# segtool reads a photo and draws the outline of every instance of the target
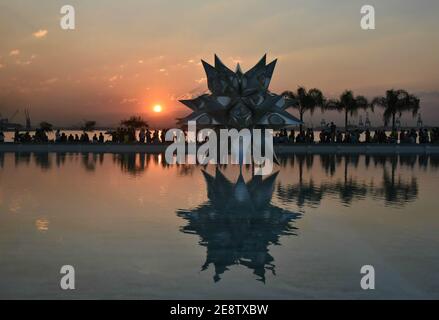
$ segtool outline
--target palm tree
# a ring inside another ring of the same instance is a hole
[[[47,132],[51,132],[53,127],[53,125],[45,121],[44,121],[40,123],[40,127],[41,131]]]
[[[82,126],[82,130],[85,132],[90,131],[94,131],[96,126],[96,121],[85,121],[84,119],[84,125]]]
[[[299,111],[300,119],[302,123],[300,125],[300,131],[302,131],[303,124],[303,116],[305,112],[309,111],[312,115],[316,107],[320,107],[323,111],[323,106],[325,102],[325,99],[322,92],[318,89],[314,88],[308,91],[303,87],[298,87],[297,92],[290,91],[286,91],[281,94],[287,99],[291,101],[291,106]]]
[[[146,121],[139,116],[132,116],[128,119],[124,120],[121,121],[121,125],[127,127],[127,128],[138,129],[148,127],[148,125]]]
[[[397,113],[400,117],[403,112],[407,111],[411,111],[413,116],[416,115],[420,107],[420,99],[413,95],[402,89],[398,90],[391,89],[391,90],[386,91],[386,96],[382,97],[377,97],[373,99],[372,104],[374,106],[378,106],[384,108],[384,112],[383,117],[386,125],[392,118],[392,130],[396,129],[395,123],[396,121],[396,115]]]
[[[370,107],[367,99],[363,96],[355,96],[351,90],[347,90],[342,93],[338,100],[331,100],[326,103],[325,106],[326,109],[334,109],[345,113],[345,130],[347,130],[348,124],[348,115],[352,116],[356,114],[359,109],[366,109]]]

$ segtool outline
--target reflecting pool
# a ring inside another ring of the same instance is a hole
[[[251,166],[222,166],[168,165],[161,154],[100,154],[0,153],[0,298],[54,299],[103,298],[167,299],[179,298],[278,299],[348,298],[359,299],[394,298],[439,298],[439,216],[438,212],[439,156],[384,156],[294,155],[280,158],[272,175],[263,177],[252,176]],[[60,269],[64,264],[75,267],[76,290],[66,291],[60,289]],[[376,290],[361,290],[362,265],[371,265],[375,268]]]

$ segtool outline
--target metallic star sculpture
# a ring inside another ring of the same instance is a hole
[[[220,126],[228,128],[253,128],[257,127],[278,128],[301,124],[299,120],[285,110],[294,102],[287,102],[283,96],[272,93],[268,89],[277,59],[266,65],[266,55],[252,68],[243,74],[238,63],[235,72],[226,67],[215,54],[215,67],[202,60],[207,77],[208,87],[211,94],[204,94],[194,99],[180,101],[194,111],[188,116],[179,120],[179,124],[184,125],[189,121],[196,121],[197,126],[206,127]]]

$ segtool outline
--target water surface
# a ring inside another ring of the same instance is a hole
[[[265,178],[252,177],[250,167],[244,167],[241,174],[238,166],[208,167],[165,165],[161,155],[131,154],[58,154],[52,153],[30,154],[0,153],[0,298],[133,298],[144,299],[177,298],[285,299],[304,298],[439,298],[439,220],[437,207],[439,158],[432,156],[293,156],[282,158],[273,175]],[[74,265],[76,272],[76,291],[62,291],[59,286],[61,265]],[[363,291],[360,286],[360,267],[367,264],[375,266],[376,291]]]

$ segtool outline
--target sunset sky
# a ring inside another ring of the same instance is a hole
[[[200,58],[213,63],[213,54],[217,53],[224,62],[232,68],[239,61],[244,70],[251,68],[266,52],[269,60],[279,58],[271,86],[272,91],[294,90],[299,85],[319,88],[329,97],[338,96],[345,88],[353,89],[355,93],[372,97],[392,88],[403,88],[421,96],[421,112],[426,124],[439,124],[439,0],[388,0],[384,1],[358,0],[214,0],[129,0],[57,1],[0,0],[0,114],[8,117],[17,109],[29,108],[33,122],[46,120],[58,125],[76,125],[84,119],[95,120],[101,125],[116,125],[120,119],[135,114],[141,114],[154,126],[173,126],[176,117],[187,115],[190,111],[176,100],[206,91],[206,81]],[[376,30],[366,31],[360,29],[360,7],[365,4],[374,5],[376,10]],[[65,31],[60,28],[60,8],[67,3],[76,8],[76,30]],[[338,120],[342,118],[335,113],[327,113],[322,117]],[[316,125],[321,121],[322,115],[316,113],[312,121]],[[152,112],[155,105],[162,105],[162,112]],[[14,121],[25,122],[22,111]],[[402,121],[413,121],[409,115]],[[381,119],[378,113],[373,119]]]

